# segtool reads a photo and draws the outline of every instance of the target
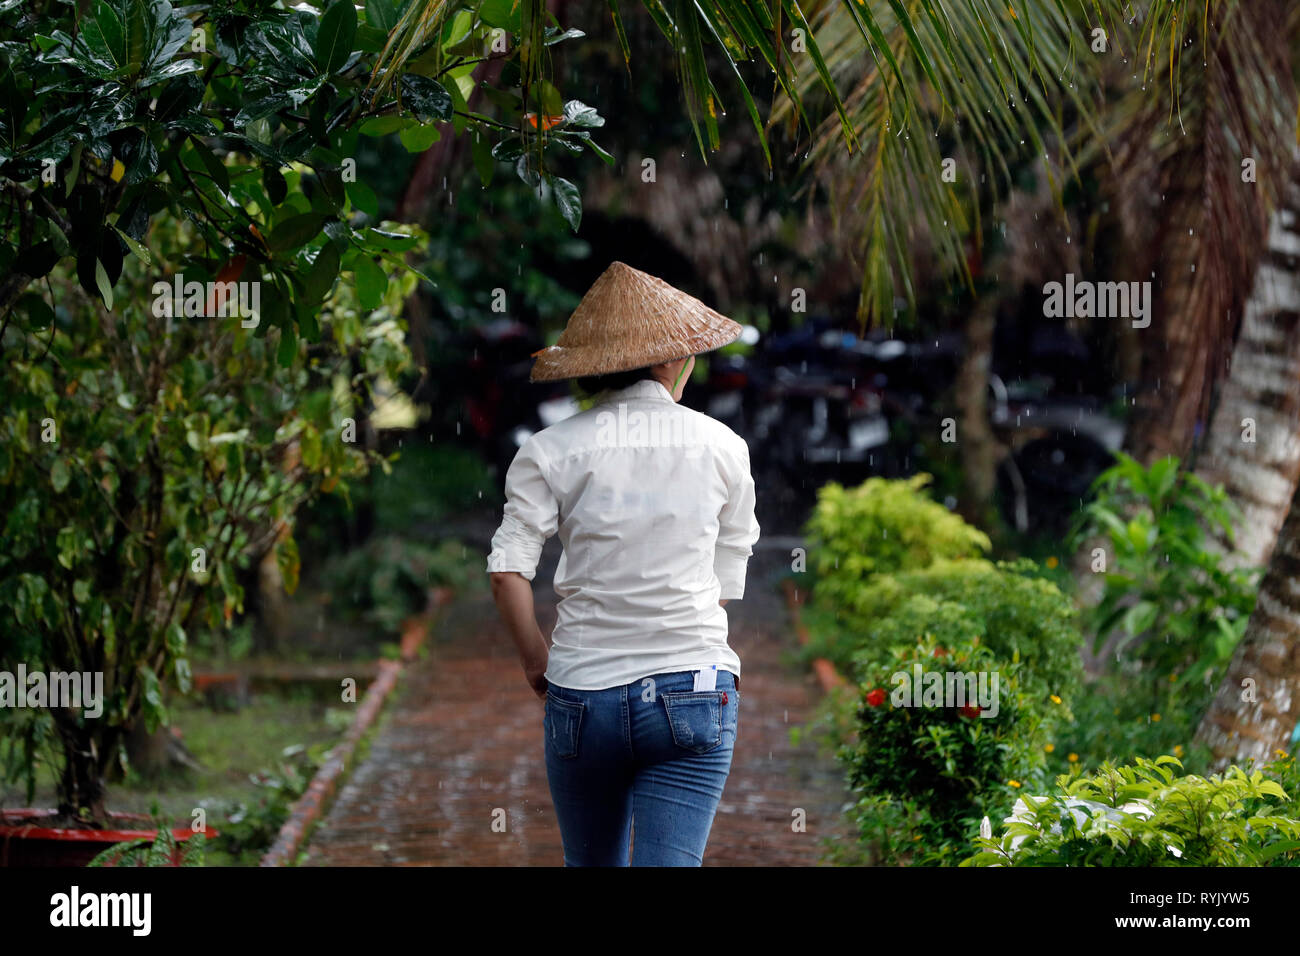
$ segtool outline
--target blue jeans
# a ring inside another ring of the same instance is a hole
[[[629,866],[629,839],[635,826],[630,864],[634,866],[700,866],[712,823],[731,767],[740,697],[733,674],[718,670],[715,691],[693,692],[694,672],[661,673],[631,684],[596,691],[574,690],[552,684],[548,690],[543,723],[548,781],[562,836],[566,866]]]

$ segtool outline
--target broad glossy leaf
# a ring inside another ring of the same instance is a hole
[[[398,8],[394,0],[366,0],[365,7],[367,23],[387,34],[396,25],[398,18]]]
[[[382,303],[388,284],[388,278],[384,270],[369,257],[364,255],[357,257],[353,265],[359,302],[363,309],[370,310],[378,308]]]
[[[558,177],[551,177],[551,183],[554,199],[559,210],[572,229],[576,232],[580,224],[582,213],[582,207],[580,193],[577,186],[568,180]]]
[[[314,46],[315,61],[322,73],[329,75],[339,71],[348,60],[353,52],[357,26],[356,10],[351,0],[335,0],[321,18]]]
[[[452,94],[438,81],[427,77],[415,75],[407,75],[402,78],[401,87],[403,101],[406,107],[417,113],[440,120],[449,121],[453,114],[453,103]]]
[[[503,28],[513,33],[521,33],[522,19],[522,0],[483,0],[478,11],[480,20],[489,26]]]
[[[401,131],[399,137],[407,152],[414,153],[424,152],[441,139],[437,127],[432,123],[422,125],[410,127]]]
[[[267,242],[268,248],[275,252],[283,252],[301,247],[320,234],[328,217],[318,213],[308,213],[293,216],[276,224]]]

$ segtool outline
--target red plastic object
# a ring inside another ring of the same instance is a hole
[[[119,829],[93,829],[42,827],[31,818],[56,817],[58,811],[47,809],[0,809],[0,866],[17,867],[56,867],[83,866],[105,849],[119,843],[144,839],[152,841],[157,833],[149,816],[144,814],[110,814],[110,819],[123,825]],[[179,843],[195,835],[189,827],[172,829],[173,838]],[[207,832],[209,839],[217,834],[210,827]],[[179,846],[172,862],[179,862]]]

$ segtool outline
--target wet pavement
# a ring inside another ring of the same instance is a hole
[[[511,643],[485,589],[455,601],[442,617],[430,641],[428,657],[407,667],[368,748],[309,842],[305,866],[382,865],[522,866],[563,864],[561,842],[549,796],[542,754],[543,704],[526,685]],[[832,760],[806,739],[797,747],[790,742],[790,727],[809,719],[821,692],[810,672],[790,660],[797,643],[776,582],[790,549],[776,538],[761,544],[751,562],[746,600],[728,604],[732,644],[741,658],[745,708],[740,718],[732,770],[715,820],[704,862],[706,866],[805,866],[818,864],[824,840],[844,837],[842,776]],[[552,538],[534,584],[542,632],[549,633],[556,616],[550,583],[559,544]],[[807,820],[804,833],[791,825],[798,817]]]

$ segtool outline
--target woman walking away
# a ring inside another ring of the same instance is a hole
[[[724,424],[678,404],[697,355],[719,348],[739,336],[741,326],[653,276],[614,261],[584,296],[556,345],[537,351],[531,381],[574,379],[595,401],[593,407],[529,437],[506,473],[506,506],[487,561],[495,601],[517,647],[528,683],[544,702],[544,753],[549,785],[568,866],[699,866],[732,762],[740,700],[740,660],[728,644],[727,600],[742,599],[748,560],[759,534],[747,444]],[[531,583],[545,539],[558,532],[563,546],[553,585],[560,599],[550,651],[535,618]]]

